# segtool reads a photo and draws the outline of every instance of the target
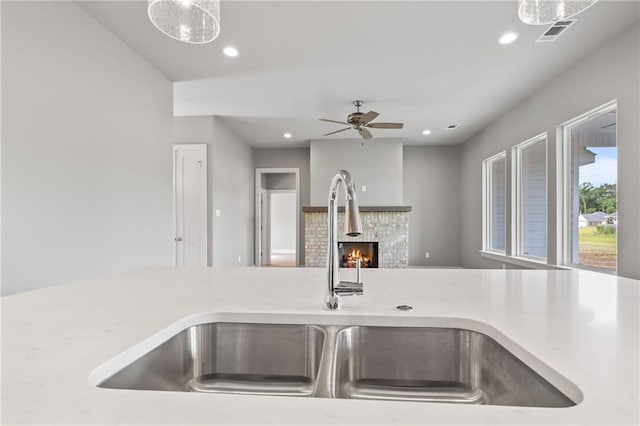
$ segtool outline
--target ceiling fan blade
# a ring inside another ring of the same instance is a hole
[[[335,131],[325,134],[324,136],[326,136],[341,132],[347,130],[351,129],[351,127],[346,127],[348,128],[345,128]]]
[[[360,123],[363,124],[369,123],[369,122],[373,120],[380,115],[378,113],[374,111],[370,111],[366,113],[360,118]]]
[[[377,123],[372,123],[366,124],[366,127],[374,128],[389,129],[399,129],[403,128],[403,123],[384,123],[381,122]]]
[[[366,129],[364,128],[361,128],[357,129],[363,139],[370,139],[372,138],[372,134]]]
[[[342,124],[349,125],[349,123],[345,122],[338,121],[326,119],[318,119],[321,121],[336,123]]]

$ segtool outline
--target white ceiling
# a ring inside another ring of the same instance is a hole
[[[341,128],[339,124],[319,122],[318,117],[344,121],[347,114],[355,110],[351,103],[355,98],[366,101],[363,111],[373,109],[381,114],[377,121],[405,121],[403,130],[371,130],[375,137],[398,137],[410,145],[442,145],[462,143],[507,110],[537,90],[561,71],[636,21],[640,15],[640,3],[633,1],[601,1],[578,17],[578,21],[554,43],[533,43],[548,27],[525,25],[518,20],[516,1],[410,1],[355,1],[351,2],[333,1],[221,1],[221,34],[212,44],[190,45],[173,40],[156,30],[146,16],[146,1],[78,1],[80,6],[174,82],[175,115],[219,115],[235,131],[255,147],[307,146],[310,139],[322,139],[323,134]],[[497,40],[505,31],[517,31],[521,36],[513,45],[499,46]],[[230,59],[222,54],[222,48],[231,44],[239,49],[240,57]],[[355,131],[348,131],[328,138],[356,137]],[[445,130],[450,123],[461,124],[456,130]],[[283,139],[283,132],[293,133],[293,139]],[[428,137],[421,134],[425,127],[433,131]]]

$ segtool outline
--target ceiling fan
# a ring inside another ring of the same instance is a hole
[[[324,136],[327,136],[351,129],[357,130],[363,139],[368,139],[372,138],[372,135],[367,128],[390,129],[399,129],[403,128],[403,123],[387,123],[381,122],[375,123],[371,123],[371,121],[378,117],[379,113],[372,111],[366,113],[360,112],[360,108],[363,104],[363,100],[357,100],[352,103],[358,110],[348,115],[347,122],[338,121],[326,119],[319,119],[323,121],[342,124],[349,126],[345,128],[325,134]]]

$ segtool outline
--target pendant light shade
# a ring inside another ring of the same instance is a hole
[[[148,0],[148,15],[151,21],[160,31],[173,38],[184,42],[198,44],[211,42],[217,37],[220,31],[220,15],[219,0]]]
[[[533,25],[545,25],[554,23],[574,16],[582,12],[594,4],[598,0],[520,0],[519,5],[518,14],[521,20],[525,23]]]

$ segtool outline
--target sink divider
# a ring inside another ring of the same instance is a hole
[[[335,378],[335,368],[338,332],[348,327],[342,326],[325,326],[319,327],[324,331],[325,335],[324,344],[322,352],[321,359],[317,375],[317,381],[312,396],[316,397],[331,398],[335,398],[335,389],[336,385]]]

